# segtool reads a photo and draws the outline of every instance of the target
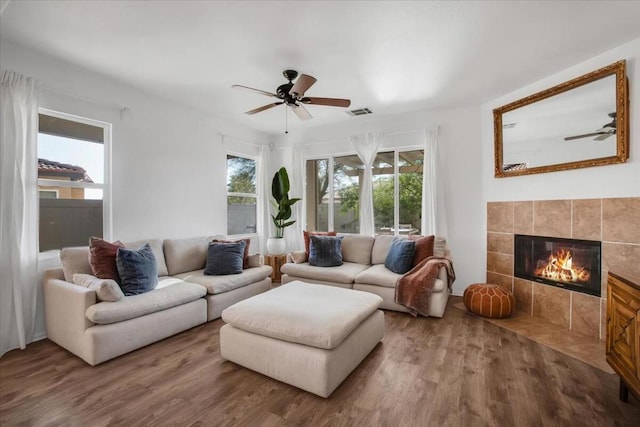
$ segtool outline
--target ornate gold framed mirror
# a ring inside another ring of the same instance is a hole
[[[629,148],[628,89],[626,74],[626,62],[622,60],[610,65],[493,110],[494,122],[495,177],[507,177],[621,163],[626,162]]]

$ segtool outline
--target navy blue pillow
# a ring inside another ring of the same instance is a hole
[[[219,275],[240,274],[243,270],[243,261],[246,242],[244,240],[233,243],[211,242],[208,248],[206,264],[204,274],[207,275]]]
[[[415,250],[415,241],[404,239],[400,239],[396,237],[392,242],[387,256],[385,262],[385,267],[390,270],[398,274],[406,274],[411,268]]]
[[[310,235],[309,260],[309,265],[324,267],[339,266],[343,264],[341,244],[343,236],[336,237],[332,236],[320,236]]]
[[[116,256],[116,266],[121,280],[119,284],[125,296],[138,295],[155,289],[158,282],[157,266],[155,257],[148,243],[138,250],[134,250],[123,248],[118,248]]]

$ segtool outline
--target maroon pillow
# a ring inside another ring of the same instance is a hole
[[[310,235],[323,236],[335,236],[337,235],[336,231],[330,231],[326,232],[314,231],[309,232],[307,231],[303,231],[304,238],[305,250],[306,260],[308,260],[309,259]]]
[[[243,258],[243,269],[245,269],[249,268],[249,264],[248,260],[249,254],[250,238],[245,238],[247,239],[241,239],[233,241],[229,240],[219,240],[215,239],[211,241],[213,242],[226,243],[237,243],[243,240],[245,241],[245,248]]]
[[[119,283],[120,283],[120,278],[117,270],[116,261],[116,257],[118,248],[124,248],[124,246],[119,240],[112,243],[106,241],[100,238],[92,237],[90,238],[89,253],[89,262],[94,276],[103,279],[112,279]]]
[[[414,267],[422,261],[427,258],[433,256],[434,250],[435,235],[426,236],[414,235],[410,235],[408,239],[415,241],[415,252],[414,257],[412,263],[412,267]]]

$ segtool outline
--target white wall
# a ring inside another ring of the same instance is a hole
[[[454,293],[459,294],[471,283],[484,280],[484,267],[481,256],[475,251],[484,239],[484,227],[482,223],[482,213],[477,211],[482,208],[480,165],[481,149],[478,136],[480,135],[480,115],[479,108],[472,107],[446,110],[429,110],[394,116],[380,116],[358,117],[344,124],[311,129],[304,134],[283,136],[277,141],[281,149],[274,150],[274,167],[278,166],[278,159],[284,166],[289,159],[284,147],[303,142],[305,158],[331,154],[336,155],[354,152],[348,139],[349,136],[369,131],[383,131],[387,136],[383,148],[408,147],[421,148],[424,144],[423,130],[425,126],[440,125],[440,139],[442,155],[446,165],[446,191],[449,235],[448,242],[457,275],[457,279],[454,285]]]
[[[1,67],[36,78],[40,88],[40,107],[107,122],[113,124],[112,151],[112,199],[113,221],[111,238],[125,241],[149,238],[187,237],[208,234],[226,234],[226,151],[256,155],[257,149],[253,143],[264,143],[265,137],[261,134],[140,91],[96,73],[59,60],[45,54],[2,41],[1,48]],[[45,337],[41,288],[39,289],[36,338]],[[40,270],[53,267],[58,263],[57,256],[40,259]],[[233,135],[222,140],[220,134]],[[127,111],[121,112],[121,107],[127,107]]]
[[[40,106],[45,108],[108,122],[113,124],[112,153],[113,238],[125,240],[153,237],[184,237],[210,233],[226,234],[226,151],[256,155],[256,147],[249,142],[264,143],[265,138],[262,134],[140,91],[96,73],[14,44],[2,43],[2,67],[35,77],[39,85],[45,87],[40,92]],[[222,141],[221,134],[233,136]],[[121,107],[127,107],[127,111],[121,112]]]
[[[548,199],[568,199],[640,196],[640,117],[637,104],[640,100],[640,38],[539,81],[487,103],[482,106],[482,154],[483,164],[482,173],[484,201],[498,201]],[[621,164],[541,174],[496,179],[493,175],[494,159],[493,119],[492,110],[496,108],[610,64],[622,59],[626,59],[629,84],[630,110],[630,157],[626,163]]]

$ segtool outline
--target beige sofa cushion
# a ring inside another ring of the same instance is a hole
[[[182,273],[202,269],[205,267],[208,245],[211,240],[211,237],[194,237],[196,238],[173,239],[165,239],[163,245],[168,274],[173,276]]]
[[[60,255],[65,281],[72,283],[74,274],[84,274],[93,275],[93,273],[89,261],[89,246],[84,246],[82,247],[70,247],[61,249]]]
[[[354,282],[358,284],[367,284],[395,288],[397,280],[403,275],[392,272],[386,268],[384,264],[375,264],[362,272],[356,276]]]
[[[342,241],[342,249],[343,261],[348,262],[369,265],[371,264],[371,254],[374,241],[374,237],[365,235],[353,234],[344,234],[344,238]]]
[[[272,274],[272,267],[268,266],[262,266],[260,267],[244,269],[241,274],[219,275],[204,275],[204,269],[180,274],[176,275],[176,277],[190,283],[194,283],[205,287],[209,294],[218,294],[226,292],[254,283],[261,281],[268,277]]]
[[[351,262],[344,262],[342,265],[333,267],[325,267],[311,266],[307,262],[299,264],[291,263],[286,263],[281,268],[281,272],[290,276],[332,282],[348,284],[352,284],[356,276],[363,271],[368,268],[368,265],[359,264]]]
[[[128,296],[121,300],[116,302],[100,302],[89,307],[86,311],[86,317],[92,322],[99,324],[109,324],[135,318],[167,309],[194,301],[206,295],[206,289],[199,285],[183,282],[175,282],[168,286],[158,288],[146,293],[132,296]]]
[[[128,249],[139,249],[147,243],[149,244],[156,260],[157,268],[158,272],[157,276],[167,276],[168,272],[163,249],[163,241],[160,239],[147,239],[130,242],[124,242],[125,247]]]
[[[325,349],[333,349],[340,345],[346,337],[376,310],[382,302],[381,297],[369,293],[327,286],[310,284],[295,281],[237,303],[225,309],[222,313],[223,320],[234,327],[257,334],[277,339]]]

